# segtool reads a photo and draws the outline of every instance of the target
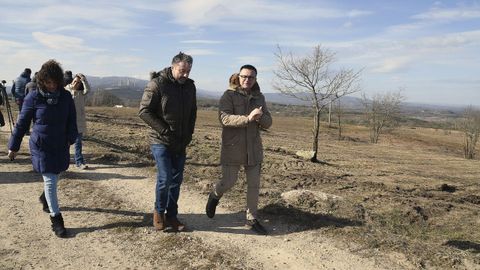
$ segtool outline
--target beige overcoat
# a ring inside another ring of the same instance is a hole
[[[263,160],[263,147],[260,132],[261,129],[268,129],[272,124],[272,118],[265,101],[265,97],[256,83],[251,92],[247,93],[243,90],[231,80],[230,87],[224,93],[219,102],[219,119],[222,126],[221,164],[226,165],[246,165],[250,166],[260,164]],[[248,122],[248,116],[251,111],[262,106],[263,115],[258,121]]]
[[[81,90],[77,91],[73,89],[73,84],[68,84],[65,88],[66,90],[70,92],[73,98],[75,106],[76,112],[77,125],[78,133],[82,133],[84,136],[86,132],[86,116],[85,112],[86,100],[87,94],[88,94],[90,90],[90,86],[87,80],[85,79],[86,80],[82,80],[83,86],[83,90]]]

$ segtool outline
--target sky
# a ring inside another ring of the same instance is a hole
[[[87,0],[81,1],[57,0],[0,0],[0,78],[8,81],[8,86],[27,66],[36,72],[47,59],[57,59],[65,69],[93,76],[127,76],[148,79],[149,72],[169,66],[174,55],[181,51],[193,55],[194,63],[190,76],[200,89],[222,92],[228,87],[228,77],[244,64],[252,64],[258,68],[258,81],[263,92],[273,92],[274,71],[278,68],[274,54],[279,46],[286,52],[299,56],[308,56],[317,45],[336,53],[333,69],[346,68],[361,71],[361,91],[368,96],[401,90],[406,102],[453,105],[480,105],[480,1],[440,1],[416,0],[380,1],[267,0],[263,1],[195,0],[156,1],[152,0],[122,1]]]

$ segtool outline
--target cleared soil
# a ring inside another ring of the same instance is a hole
[[[38,201],[43,185],[40,175],[32,171],[26,137],[19,157],[13,163],[7,159],[5,145],[10,131],[5,127],[0,130],[0,201],[0,269],[423,269],[480,269],[480,195],[480,161],[462,159],[462,133],[423,128],[401,128],[380,138],[380,144],[368,144],[368,132],[364,127],[344,126],[343,140],[336,140],[336,129],[322,127],[319,158],[326,164],[312,163],[296,155],[298,150],[309,150],[311,144],[310,129],[311,119],[296,117],[275,117],[272,129],[262,135],[265,148],[260,203],[260,218],[272,234],[268,236],[257,236],[244,227],[245,183],[243,176],[232,191],[223,197],[214,220],[205,216],[204,209],[209,190],[220,176],[219,155],[221,130],[215,111],[200,111],[193,141],[189,149],[184,181],[179,205],[180,217],[190,229],[183,233],[154,232],[151,227],[155,177],[155,167],[150,153],[146,127],[136,115],[136,109],[122,108],[87,108],[88,131],[84,149],[90,169],[83,172],[72,168],[62,174],[59,186],[59,200],[69,234],[68,239],[59,239],[50,231],[50,222]]]

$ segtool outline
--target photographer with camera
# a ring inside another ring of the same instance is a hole
[[[0,85],[0,106],[2,106],[4,102],[3,99],[3,93],[4,93],[6,88],[5,88],[4,84],[7,82],[4,80],[3,79]],[[3,127],[5,124],[4,116],[3,115],[1,109],[0,112],[0,127]]]
[[[71,83],[65,86],[65,89],[70,92],[73,98],[75,106],[76,112],[77,126],[78,132],[78,136],[75,142],[75,158],[76,168],[83,170],[88,169],[84,157],[82,153],[82,142],[83,136],[86,131],[86,113],[85,115],[86,97],[90,90],[90,86],[86,78],[82,73],[76,74]]]
[[[0,105],[4,105],[4,106],[6,109],[7,117],[9,122],[10,132],[11,134],[12,132],[12,127],[14,124],[12,111],[10,105],[8,96],[6,90],[6,85],[5,87],[6,81],[4,80],[3,79],[0,85]],[[6,123],[2,113],[0,111],[1,116],[3,119],[2,124],[5,125]]]

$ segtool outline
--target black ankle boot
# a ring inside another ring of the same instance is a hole
[[[63,218],[61,214],[59,214],[53,217],[50,216],[50,217],[52,224],[52,230],[54,231],[55,235],[62,238],[66,237],[67,233],[65,228]]]
[[[219,201],[219,199],[215,198],[212,192],[211,194],[210,192],[206,206],[206,213],[209,218],[213,218],[215,216],[216,206],[218,205]]]
[[[46,213],[49,213],[49,209],[47,201],[46,202],[45,192],[42,192],[41,196],[39,197],[39,201],[41,202],[43,207],[43,211]]]

